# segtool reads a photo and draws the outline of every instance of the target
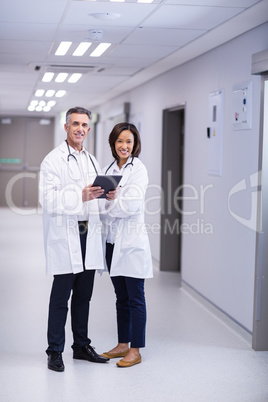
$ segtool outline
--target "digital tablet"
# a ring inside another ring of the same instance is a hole
[[[99,186],[106,191],[99,197],[97,198],[106,198],[106,194],[110,191],[115,190],[119,183],[122,177],[122,175],[97,175],[92,185],[93,186]]]

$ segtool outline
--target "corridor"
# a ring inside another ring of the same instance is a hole
[[[113,402],[117,401],[130,402],[268,402],[268,352],[256,352],[252,350],[246,337],[238,334],[211,311],[194,298],[185,287],[179,289],[179,274],[155,271],[155,278],[146,281],[147,315],[147,347],[141,351],[143,360],[141,364],[128,368],[116,368],[116,359],[106,364],[97,364],[72,359],[70,321],[66,325],[66,344],[63,356],[65,367],[65,373],[57,373],[47,369],[45,350],[47,346],[46,341],[47,309],[51,283],[51,278],[45,275],[45,262],[43,249],[42,222],[42,214],[19,215],[7,209],[0,209],[0,247],[1,251],[0,308],[1,329],[0,338],[0,402]],[[108,274],[97,275],[91,306],[89,332],[93,345],[100,354],[116,345],[115,302],[113,291]]]

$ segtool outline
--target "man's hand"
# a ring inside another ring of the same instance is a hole
[[[87,186],[82,190],[82,201],[84,202],[92,200],[97,198],[102,195],[104,191],[101,187],[97,186],[96,187],[92,187],[92,184]]]
[[[110,201],[116,199],[118,195],[118,186],[115,190],[111,191],[109,191],[106,195],[106,199]]]

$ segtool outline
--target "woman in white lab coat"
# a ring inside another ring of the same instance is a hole
[[[140,348],[145,347],[146,307],[144,289],[145,279],[153,276],[152,262],[149,241],[144,221],[144,201],[148,180],[147,170],[143,164],[138,158],[141,150],[141,145],[139,132],[133,124],[125,123],[119,123],[113,129],[109,137],[109,142],[114,159],[112,164],[104,169],[105,175],[118,174],[123,176],[119,184],[118,196],[116,200],[106,202],[106,208],[101,215],[103,223],[104,241],[106,252],[106,262],[115,291],[116,297],[118,344],[108,352],[103,353],[103,357],[116,358],[123,357],[116,365],[120,367],[129,367],[141,362]]]

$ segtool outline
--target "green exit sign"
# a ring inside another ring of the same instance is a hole
[[[0,165],[1,163],[4,164],[19,164],[21,163],[21,159],[15,158],[0,158]]]

